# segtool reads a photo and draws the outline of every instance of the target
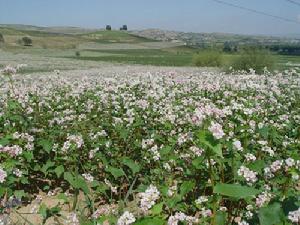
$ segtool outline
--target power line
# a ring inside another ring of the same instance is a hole
[[[300,6],[300,3],[296,1],[292,0],[286,0],[286,1],[296,5]]]
[[[258,11],[258,10],[245,7],[238,5],[223,1],[224,0],[210,0],[224,5],[225,5],[240,9],[258,14],[270,17],[287,22],[290,22],[300,24],[300,22],[296,20],[289,19],[284,17],[273,15],[262,11]],[[291,1],[293,0],[289,0]]]

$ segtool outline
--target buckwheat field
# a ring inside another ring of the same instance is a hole
[[[0,77],[0,168],[1,224],[97,224],[140,225],[215,224],[219,225],[238,224],[287,225],[300,224],[300,176],[300,74],[298,68],[280,72],[266,72],[262,75],[243,72],[227,74],[212,70],[202,70],[195,68],[173,68],[138,66],[117,66],[110,68],[71,71],[30,74],[19,74],[24,65],[3,67]]]

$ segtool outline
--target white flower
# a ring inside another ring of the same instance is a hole
[[[21,177],[22,175],[22,171],[18,169],[14,169],[13,172],[13,174],[17,176],[17,177]]]
[[[238,140],[236,140],[233,142],[233,146],[237,149],[235,150],[242,151],[243,149],[243,148],[240,141]]]
[[[70,213],[67,217],[66,224],[71,225],[80,225],[80,222],[78,218],[77,217],[76,213]]]
[[[3,183],[5,180],[7,176],[6,170],[5,172],[1,167],[0,169],[0,183]]]
[[[300,208],[297,209],[299,210],[289,212],[288,217],[288,219],[294,223],[299,223],[300,221]]]
[[[221,139],[225,134],[223,130],[221,125],[217,123],[213,122],[211,122],[211,124],[209,128],[208,129],[213,135],[216,139]]]
[[[260,208],[261,207],[266,204],[271,200],[271,194],[267,192],[263,192],[257,196],[256,201],[256,206]]]
[[[272,173],[276,173],[279,169],[280,170],[283,164],[283,160],[278,160],[274,161],[271,165],[270,168],[272,172]]]
[[[285,160],[285,164],[289,167],[291,167],[295,165],[295,160],[291,158],[289,158]]]
[[[171,165],[170,167],[169,163],[164,163],[163,166],[165,170],[170,171],[171,171]]]
[[[240,221],[242,222],[238,222],[238,225],[248,225],[250,224],[245,221]]]
[[[251,162],[251,161],[255,161],[256,159],[255,155],[251,154],[252,153],[248,153],[245,155],[246,161]]]
[[[202,155],[204,151],[204,150],[199,148],[195,146],[191,146],[193,147],[190,147],[190,149],[195,155],[196,156],[198,157]]]
[[[238,171],[239,172],[237,172],[239,176],[243,176],[246,180],[248,182],[253,183],[257,181],[257,173],[253,171],[252,171],[246,167],[245,166],[241,166]]]
[[[206,196],[200,196],[199,198],[195,200],[195,203],[198,205],[202,205],[200,204],[204,203],[208,201],[208,197]]]
[[[125,211],[121,217],[120,216],[117,222],[117,225],[129,225],[135,222],[136,220],[133,214],[127,211]]]
[[[89,182],[93,182],[94,181],[94,177],[90,174],[89,173],[85,173],[81,175],[86,179],[84,180],[87,180]]]
[[[159,199],[160,192],[158,190],[154,185],[150,185],[146,190],[144,193],[140,193],[141,199],[140,205],[141,205],[142,210],[146,211],[152,207],[155,203],[155,201]]]
[[[189,224],[190,225],[194,223],[198,223],[198,219],[197,218],[192,216],[188,216],[185,214],[181,212],[176,212],[174,216],[170,216],[168,220],[168,225],[178,225],[179,222],[188,222],[185,224]]]

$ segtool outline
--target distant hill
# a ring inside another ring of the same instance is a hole
[[[67,27],[69,26],[63,27],[44,27],[28,25],[18,24],[0,24],[0,27],[5,28],[9,28],[17,30],[28,31],[36,31],[52,33],[74,34],[81,34],[99,31],[101,29],[92,29],[76,27]]]
[[[155,40],[135,35],[126,31],[113,30],[109,31],[102,29],[87,29],[75,27],[42,27],[27,25],[14,25],[0,24],[0,32],[3,36],[5,41],[0,47],[1,48],[11,49],[26,48],[20,40],[24,37],[29,37],[33,42],[33,46],[30,48],[55,49],[71,49],[82,48],[82,46],[88,46],[89,50],[91,45],[95,49],[106,47],[105,44],[130,44],[129,48],[140,48],[144,45],[146,46],[150,43],[154,42],[154,46],[157,41]]]
[[[35,47],[50,48],[73,48],[84,45],[92,46],[89,42],[100,44],[125,43],[135,44],[158,41],[179,46],[184,45],[195,47],[223,47],[225,42],[233,43],[237,46],[248,45],[260,45],[273,47],[279,45],[293,45],[300,46],[300,38],[296,34],[289,37],[273,36],[245,35],[221,33],[203,33],[183,32],[155,29],[151,29],[131,31],[121,31],[117,30],[107,31],[103,29],[89,29],[77,27],[45,27],[17,24],[0,24],[0,33],[3,34],[6,41],[4,47],[19,47],[18,41],[25,36],[29,36],[34,42]]]
[[[131,33],[139,36],[153,39],[163,41],[174,41],[172,42],[180,41],[185,43],[188,45],[202,46],[203,45],[218,45],[218,44],[222,45],[226,42],[235,42],[241,45],[257,45],[261,44],[265,45],[284,44],[300,44],[300,37],[296,36],[292,37],[282,37],[264,36],[244,35],[221,33],[196,33],[188,32],[190,33],[183,32],[171,31],[156,29],[147,29],[143,30],[132,31]]]

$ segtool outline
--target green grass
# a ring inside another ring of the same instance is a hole
[[[101,61],[122,63],[133,64],[149,65],[162,66],[192,66],[193,52],[192,50],[186,51],[188,49],[172,48],[170,49],[144,49],[122,50],[108,50],[90,51],[93,52],[98,52],[102,54],[104,53],[110,55],[100,56],[88,56],[72,57],[80,60],[84,60]]]
[[[110,31],[101,31],[80,35],[79,36],[87,38],[93,40],[94,42],[101,43],[132,43],[151,42],[156,42],[155,40],[149,39],[142,37],[137,36],[129,33],[125,31],[117,31],[114,30]]]
[[[191,48],[184,46],[177,47],[164,49],[144,49],[110,50],[85,50],[83,54],[79,57],[75,57],[75,52],[73,57],[67,57],[81,60],[102,61],[129,64],[154,65],[157,66],[193,66],[193,58],[195,54],[200,51],[197,49]],[[275,54],[274,56],[276,65],[275,68],[281,70],[288,68],[285,64],[288,62],[300,64],[300,56],[284,56]],[[224,67],[228,67],[234,60],[240,56],[239,54],[222,54],[222,63]]]

